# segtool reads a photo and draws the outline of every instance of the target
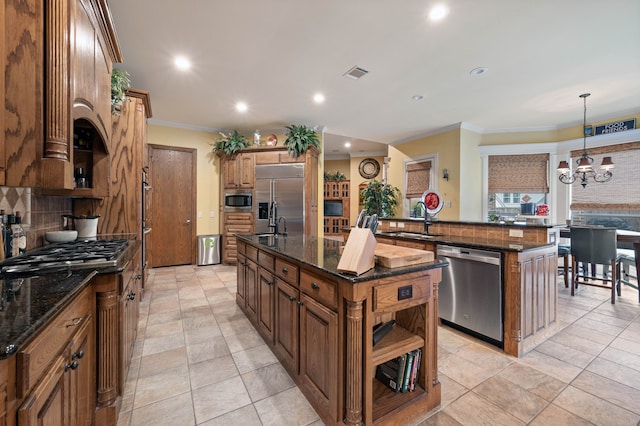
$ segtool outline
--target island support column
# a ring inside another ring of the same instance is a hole
[[[362,421],[362,379],[363,357],[362,349],[363,345],[363,334],[362,330],[363,310],[363,303],[360,301],[348,301],[346,317],[347,321],[346,336],[347,351],[346,364],[346,424],[351,425],[360,425]]]

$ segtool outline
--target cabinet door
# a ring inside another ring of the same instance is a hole
[[[93,317],[89,317],[72,341],[71,352],[69,363],[70,367],[68,371],[69,376],[70,388],[69,398],[70,402],[70,425],[75,426],[90,426],[93,422],[93,415],[95,408],[95,397],[96,393],[95,374],[95,338]]]
[[[334,312],[303,293],[301,296],[300,317],[300,375],[301,385],[312,395],[317,408],[321,409],[329,418],[336,419],[337,412],[338,379],[340,374],[337,370],[338,362],[338,314]]]
[[[239,253],[237,261],[237,287],[236,300],[237,304],[243,308],[245,307],[246,299],[246,286],[245,282],[246,266],[246,256]]]
[[[51,368],[45,375],[43,379],[26,399],[18,411],[18,424],[23,425],[69,425],[69,376],[66,372],[67,366],[67,359],[68,349],[65,353],[56,358]]]
[[[238,185],[237,177],[238,175],[238,163],[234,157],[233,159],[225,158],[223,166],[223,182],[224,188],[236,188]]]
[[[258,271],[257,264],[251,260],[247,260],[246,264],[245,275],[246,312],[247,316],[253,322],[257,322],[258,300]]]
[[[238,171],[238,181],[239,187],[244,188],[254,188],[255,174],[255,160],[253,154],[241,154],[240,158],[237,160],[239,164]]]
[[[259,293],[258,322],[258,329],[262,334],[267,342],[273,344],[274,332],[274,324],[275,320],[274,315],[274,309],[275,289],[274,277],[272,273],[261,267],[258,267],[258,289]]]
[[[283,365],[292,375],[298,375],[298,346],[299,324],[299,307],[298,303],[299,291],[282,280],[276,277],[275,298],[275,348],[283,361]]]

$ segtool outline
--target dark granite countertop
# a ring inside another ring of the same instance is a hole
[[[489,222],[467,221],[454,221],[437,219],[437,220],[432,219],[430,224],[435,224],[439,223],[446,224],[471,225],[480,225],[504,227],[506,226],[511,227],[534,228],[544,228],[544,229],[567,226],[563,224],[551,224],[512,222]],[[380,221],[384,220],[387,221],[409,221],[422,222],[425,220],[421,217],[401,218],[392,217],[388,218],[379,218]]]
[[[76,296],[90,281],[92,277],[96,274],[96,270],[76,270],[67,272],[43,274],[39,276],[4,278],[0,280],[2,287],[0,318],[0,359],[9,356],[14,353],[23,345],[39,330],[44,326]]]
[[[0,274],[0,280],[2,287],[0,306],[0,359],[8,357],[16,352],[36,334],[85,287],[96,274],[103,274],[120,273],[132,259],[141,243],[137,240],[133,240],[134,234],[100,235],[97,239],[129,239],[129,244],[125,251],[120,255],[117,265],[98,268],[89,266],[85,269],[69,269],[62,271],[43,271],[39,274],[4,275]]]
[[[261,249],[303,264],[310,267],[327,273],[348,282],[353,283],[363,282],[413,272],[448,266],[448,262],[442,262],[438,260],[399,268],[386,268],[377,265],[372,269],[358,276],[346,274],[337,271],[340,254],[339,248],[343,243],[333,240],[302,235],[275,236],[245,235],[236,236],[250,244],[257,246]]]
[[[506,251],[512,251],[519,252],[553,246],[556,244],[550,243],[525,242],[518,240],[500,240],[468,236],[438,235],[432,235],[428,236],[418,233],[413,236],[411,232],[400,232],[394,231],[392,232],[377,232],[375,236],[386,237],[410,241],[429,242],[437,244],[444,244],[472,248]]]

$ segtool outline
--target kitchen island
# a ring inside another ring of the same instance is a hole
[[[441,394],[437,371],[437,311],[438,285],[442,276],[441,268],[447,263],[435,261],[392,269],[378,266],[358,276],[347,275],[337,271],[341,244],[332,240],[305,236],[239,235],[238,241],[237,303],[279,359],[326,424],[403,424],[419,418],[440,404]],[[421,350],[421,357],[414,392],[394,392],[375,378],[378,366],[403,355]],[[395,320],[393,328],[374,347],[373,338],[374,325]]]
[[[557,257],[557,242],[559,238],[559,227],[550,225],[527,225],[474,222],[434,221],[429,226],[429,233],[425,235],[422,219],[387,218],[381,220],[376,240],[382,243],[433,251],[438,255],[437,248],[440,244],[466,248],[489,250],[501,253],[503,334],[502,345],[504,352],[512,356],[521,357],[558,330]],[[345,229],[343,235],[347,236],[349,230]]]

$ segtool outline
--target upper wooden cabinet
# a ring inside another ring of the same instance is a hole
[[[255,185],[255,158],[253,153],[241,153],[231,158],[227,158],[224,160],[223,171],[224,174],[223,183],[225,189],[232,188],[238,188],[253,189]]]
[[[92,127],[96,137],[92,149],[98,154],[90,156],[94,167],[109,154],[111,133],[110,90],[111,67],[113,62],[123,62],[106,0],[28,1],[6,0],[0,3],[3,30],[0,34],[0,64],[4,65],[0,83],[4,91],[5,105],[0,122],[4,131],[0,135],[0,183],[4,185],[48,188],[72,190],[74,186],[74,121],[80,120]],[[102,196],[104,191],[98,188],[87,195]],[[101,181],[108,182],[108,166],[105,178],[98,172]]]

